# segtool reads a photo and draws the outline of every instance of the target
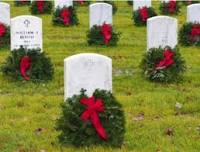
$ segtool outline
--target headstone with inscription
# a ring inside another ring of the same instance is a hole
[[[165,48],[163,47],[169,46],[173,48],[177,45],[177,19],[171,17],[165,16],[158,16],[150,18],[147,21],[147,50],[149,50],[151,48],[156,48],[160,47]]]
[[[133,0],[133,10],[135,11],[143,7],[148,7],[146,8],[151,7],[151,0]]]
[[[10,5],[6,3],[2,2],[0,2],[0,23],[2,23],[8,26],[10,26]]]
[[[25,48],[31,49],[35,49],[40,48],[42,51],[42,19],[41,19],[37,17],[28,15],[23,15],[25,16],[19,16],[11,19],[11,50],[18,49],[22,46]]]
[[[64,61],[64,87],[65,101],[68,97],[72,97],[73,95],[80,94],[80,90],[82,89],[86,89],[88,94],[86,95],[91,96],[95,89],[101,89],[105,90],[112,91],[112,60],[109,58],[105,56],[97,54],[91,53],[81,53],[83,54],[79,54],[66,58]]]
[[[189,5],[187,8],[187,22],[196,23],[200,23],[200,4],[191,4],[193,5]]]
[[[105,3],[93,3],[95,4],[91,4],[89,8],[90,16],[90,28],[91,28],[95,25],[101,26],[102,25],[104,24],[102,23],[111,24],[112,26],[112,5]]]
[[[55,8],[59,7],[62,8],[65,6],[68,7],[73,6],[73,0],[56,0],[54,1],[55,3]]]

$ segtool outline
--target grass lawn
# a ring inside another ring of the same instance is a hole
[[[107,152],[115,151],[152,152],[200,152],[200,52],[200,48],[196,47],[180,47],[180,52],[185,58],[188,69],[184,76],[184,82],[177,84],[170,84],[164,85],[150,82],[142,77],[139,66],[143,55],[146,49],[146,27],[135,27],[131,19],[132,15],[132,7],[125,2],[117,2],[118,10],[114,17],[114,25],[118,31],[122,33],[118,46],[114,47],[91,47],[86,44],[86,32],[89,27],[88,7],[78,7],[77,11],[80,25],[73,27],[65,28],[52,26],[52,15],[39,15],[43,20],[43,33],[44,51],[50,56],[55,67],[55,75],[54,80],[48,83],[40,84],[36,84],[29,82],[8,82],[0,73],[0,152],[72,152],[76,151]],[[114,149],[107,147],[93,147],[87,148],[61,147],[56,136],[60,133],[55,130],[55,123],[61,111],[60,105],[63,101],[64,92],[63,71],[63,61],[66,57],[83,52],[92,52],[102,54],[113,58],[113,92],[122,105],[125,112],[126,122],[126,131],[124,144],[121,149]],[[13,2],[9,2],[11,5],[11,16],[26,15],[30,14],[28,7],[15,7]],[[181,12],[175,17],[178,19],[179,29],[186,21],[186,6],[182,5]],[[10,52],[8,48],[0,51],[0,64],[2,64]],[[159,2],[153,1],[153,6],[159,13]],[[182,103],[182,108],[177,110],[175,106],[177,102]],[[172,129],[171,134],[171,136],[167,135],[166,130]]]

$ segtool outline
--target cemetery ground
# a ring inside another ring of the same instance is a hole
[[[117,47],[102,47],[88,46],[86,42],[86,32],[89,28],[88,6],[78,7],[77,12],[80,23],[80,25],[67,28],[52,26],[52,15],[39,15],[43,20],[43,36],[44,50],[54,63],[55,69],[55,75],[54,80],[48,83],[15,82],[11,82],[4,78],[0,73],[0,152],[30,152],[89,151],[96,152],[109,151],[158,152],[198,152],[200,149],[200,70],[200,49],[197,47],[184,47],[180,46],[180,51],[186,61],[187,67],[187,72],[185,73],[183,82],[176,84],[162,84],[150,82],[142,77],[141,71],[139,66],[146,49],[146,27],[135,27],[131,19],[132,15],[132,7],[125,2],[116,2],[118,10],[114,17],[114,25],[117,30],[121,32],[121,37]],[[60,105],[63,101],[64,96],[63,67],[63,59],[78,53],[84,53],[86,52],[92,52],[105,55],[113,59],[113,92],[123,107],[126,119],[126,130],[124,144],[121,149],[114,149],[107,147],[96,146],[88,148],[61,147],[56,136],[60,133],[55,130],[55,123],[61,111]],[[30,14],[28,7],[14,7],[13,2],[9,2],[11,5],[11,16],[14,17],[20,15]],[[178,15],[174,16],[178,19],[179,27],[186,22],[186,6],[182,6],[181,11]],[[0,51],[0,63],[1,65],[9,54],[9,47]],[[159,13],[159,2],[153,1],[153,6]]]

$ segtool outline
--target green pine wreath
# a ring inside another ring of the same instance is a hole
[[[87,41],[89,45],[105,45],[104,40],[104,38],[102,34],[101,33],[101,26],[94,25],[87,33]],[[112,37],[108,45],[109,46],[116,46],[118,41],[119,41],[120,33],[115,30],[113,26],[112,28]]]
[[[0,28],[3,28],[5,31],[5,33],[0,33],[0,49],[2,49],[9,46],[10,42],[10,27],[2,23],[0,23]],[[2,30],[1,32],[3,32]]]
[[[185,23],[181,28],[179,32],[179,41],[181,45],[185,46],[189,46],[193,45],[200,46],[200,34],[193,40],[191,37],[192,26],[195,25],[199,26],[200,29],[200,23]]]
[[[30,5],[30,0],[15,0],[14,2],[15,6],[23,6]]]
[[[52,1],[45,1],[41,0],[37,0],[32,2],[31,3],[30,9],[31,13],[32,14],[51,14],[53,6]],[[39,2],[40,1],[44,2],[44,7],[42,12],[39,11],[37,5],[37,1]]]
[[[23,56],[29,56],[31,59],[31,65],[30,70],[27,71],[27,75],[29,76],[31,81],[35,82],[48,81],[53,79],[54,70],[53,65],[49,57],[46,57],[45,53],[41,52],[41,50],[39,49],[28,49],[28,50],[21,47],[21,48],[11,51],[11,55],[7,57],[7,58],[1,67],[1,70],[4,76],[9,79],[12,80],[24,80],[20,72],[20,62]]]
[[[175,63],[170,66],[170,67],[163,69],[158,70],[157,71],[156,66],[163,58],[164,49],[163,50],[160,46],[159,48],[154,48],[150,49],[146,54],[145,52],[143,59],[141,63],[142,72],[146,78],[150,80],[150,81],[167,83],[170,82],[180,82],[178,81],[182,80],[182,75],[185,71],[186,69],[185,62],[180,53],[179,52],[178,48],[175,48],[173,49],[169,47],[166,47],[165,49],[167,48],[171,50],[174,54],[173,59]]]
[[[146,25],[146,21],[142,21],[142,16],[140,14],[140,10],[139,9],[135,11],[134,10],[132,18],[135,25],[138,26],[142,26]],[[148,12],[148,18],[152,17],[157,15],[155,11],[152,7],[149,7],[147,8]]]
[[[95,129],[90,121],[84,122],[80,117],[82,113],[86,110],[86,108],[83,104],[79,103],[82,98],[83,97],[87,97],[85,93],[87,91],[82,89],[80,95],[75,95],[72,97],[67,99],[62,105],[62,112],[60,117],[57,121],[56,128],[60,133],[59,137],[59,141],[64,145],[66,146],[71,145],[78,147],[83,146],[102,145],[107,146],[119,147],[123,144],[125,129],[125,119],[121,104],[119,104],[115,97],[110,92],[103,90],[98,90],[98,89],[94,91],[93,96],[97,99],[102,99],[102,100],[104,104],[104,112],[99,113],[99,117],[102,124],[108,136],[108,140],[102,140],[98,135]]]
[[[52,20],[54,25],[64,26],[77,25],[79,24],[78,18],[77,17],[76,8],[72,6],[68,7],[62,7],[64,8],[57,7],[54,13],[53,14],[53,18]],[[61,18],[60,14],[63,9],[69,9],[70,13],[71,11],[70,20],[70,24],[68,25],[64,25],[62,17]]]
[[[180,5],[178,1],[175,1],[176,5],[175,9],[173,10],[175,11],[170,11],[169,8],[170,2],[171,0],[168,2],[161,2],[160,7],[161,14],[165,15],[178,14],[180,11]]]

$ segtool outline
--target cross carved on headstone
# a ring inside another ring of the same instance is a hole
[[[30,21],[26,19],[24,22],[25,25],[28,29],[28,27],[30,23]]]

